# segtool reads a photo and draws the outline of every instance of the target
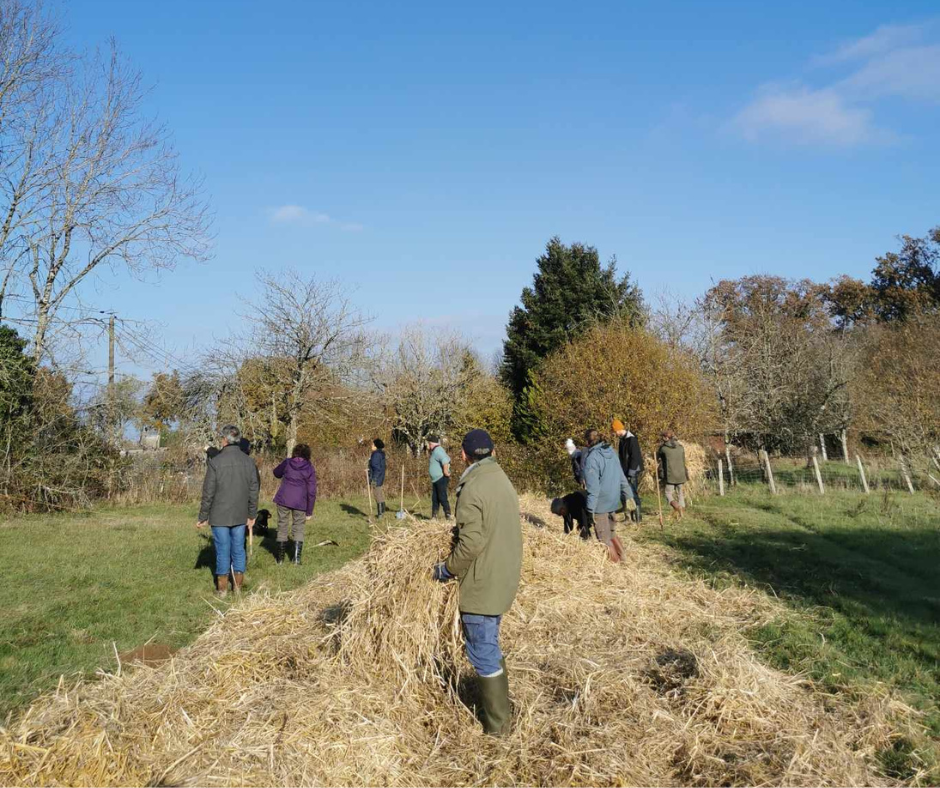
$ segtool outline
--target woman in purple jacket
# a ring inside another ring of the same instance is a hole
[[[316,472],[310,461],[311,454],[309,446],[305,444],[297,444],[293,450],[291,458],[285,460],[273,470],[274,477],[282,480],[273,502],[277,505],[278,525],[277,540],[275,553],[276,563],[281,564],[285,555],[289,529],[293,524],[293,536],[295,544],[294,563],[300,565],[304,536],[305,522],[312,517],[317,493]]]

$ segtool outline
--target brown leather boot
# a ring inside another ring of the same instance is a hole
[[[615,546],[613,540],[607,545],[609,560],[613,563],[620,563],[621,558],[620,554],[618,550]]]
[[[234,588],[236,595],[241,593],[244,576],[244,573],[233,573],[234,583],[235,588]]]
[[[621,542],[618,537],[614,536],[611,540],[612,547],[616,553],[617,557],[616,563],[622,562],[625,556],[625,551]]]
[[[228,575],[220,575],[216,577],[217,595],[221,598],[225,598],[228,593]]]

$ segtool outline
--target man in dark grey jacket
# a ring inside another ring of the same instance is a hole
[[[253,527],[256,518],[260,483],[257,467],[252,459],[239,448],[241,435],[237,427],[229,425],[222,429],[223,448],[217,455],[208,461],[197,528],[203,528],[207,523],[211,528],[216,557],[215,573],[217,592],[222,598],[228,593],[228,576],[231,568],[236,592],[240,592],[246,568],[245,540],[247,527]]]

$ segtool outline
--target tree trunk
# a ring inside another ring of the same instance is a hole
[[[33,357],[36,364],[38,366],[44,354],[46,337],[49,321],[48,306],[41,303],[37,309],[36,315],[37,325],[34,333],[33,346]]]
[[[297,442],[299,415],[298,413],[292,413],[288,427],[286,439],[286,447],[287,455],[291,456],[294,448]]]

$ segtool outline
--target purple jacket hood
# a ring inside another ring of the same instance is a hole
[[[316,474],[313,465],[306,459],[299,457],[287,458],[275,468],[273,472],[274,476],[282,480],[274,499],[275,504],[292,509],[305,511],[308,516],[313,513],[317,492]]]

